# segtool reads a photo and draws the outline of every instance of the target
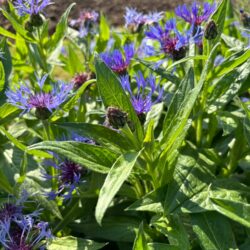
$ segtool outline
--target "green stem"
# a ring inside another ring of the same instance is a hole
[[[48,121],[47,120],[43,120],[42,123],[43,123],[44,131],[44,140],[51,140],[50,131],[50,126]],[[55,177],[57,173],[56,174],[56,170],[55,168],[51,166],[50,169],[50,173],[52,177],[51,181],[52,189],[52,190],[56,190],[57,188],[57,184],[56,179]]]
[[[196,125],[196,138],[197,146],[201,146],[202,142],[202,134],[203,130],[202,132],[203,127],[202,126],[203,120],[203,116],[201,113],[198,117]]]

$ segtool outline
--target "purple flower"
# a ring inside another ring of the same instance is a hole
[[[139,117],[148,112],[151,110],[152,105],[161,101],[163,96],[163,88],[158,84],[156,84],[156,80],[154,76],[151,74],[148,78],[144,78],[143,74],[140,71],[134,78],[136,82],[137,88],[136,94],[132,91],[129,79],[129,75],[122,76],[120,77],[122,88],[130,94],[131,102],[136,112]],[[153,100],[155,93],[157,97]]]
[[[161,50],[175,60],[177,60],[181,59],[185,56],[187,47],[190,41],[192,40],[196,43],[200,42],[201,33],[200,35],[200,30],[199,28],[194,36],[192,35],[193,31],[193,27],[191,27],[187,32],[186,30],[185,34],[181,34],[177,29],[176,24],[176,20],[174,19],[169,19],[171,20],[167,21],[164,28],[162,27],[158,24],[154,26],[151,26],[148,32],[146,32],[146,36],[150,38],[159,42],[161,46]]]
[[[95,11],[82,10],[80,13],[78,18],[76,19],[72,19],[70,23],[73,26],[77,25],[81,25],[82,23],[89,22],[97,22],[99,18],[99,14]]]
[[[159,22],[162,18],[163,16],[163,12],[152,12],[148,14],[144,14],[140,12],[133,8],[128,8],[127,6],[126,11],[126,12],[124,16],[125,20],[125,27],[131,27],[135,30],[137,30],[140,26],[145,25],[151,25],[151,24]]]
[[[206,2],[202,5],[196,2],[194,2],[191,7],[191,9],[188,8],[186,4],[178,6],[175,10],[176,15],[180,17],[189,23],[196,26],[200,26],[202,23],[203,22],[208,20],[211,14],[215,11],[216,7],[216,4],[210,4]]]
[[[52,167],[56,170],[57,174],[53,176],[49,174],[45,171],[42,171],[42,175],[46,180],[50,180],[55,179],[58,181],[58,189],[55,191],[51,191],[45,194],[49,200],[53,200],[57,198],[57,197],[61,197],[65,200],[71,199],[74,192],[77,192],[77,187],[78,189],[79,184],[83,182],[83,178],[88,172],[88,170],[82,166],[68,159],[64,159],[60,157],[56,154],[52,153],[55,159],[56,160],[47,160],[43,162],[46,167]],[[68,140],[90,144],[97,144],[89,138],[81,136],[73,132],[70,136],[63,136],[60,141],[64,141]]]
[[[63,197],[64,200],[67,200],[71,198],[74,191],[77,191],[77,188],[82,181],[81,178],[83,176],[87,173],[86,169],[80,165],[70,160],[66,159],[62,161],[59,157],[58,159],[59,163],[58,164],[53,161],[47,161],[45,162],[46,166],[50,166],[56,169],[58,173],[57,174],[56,176],[52,176],[46,173],[47,172],[43,173],[43,177],[48,180],[50,180],[54,178],[58,180],[58,184],[59,186],[57,191],[51,191],[45,195],[51,200],[55,199],[57,197]]]
[[[13,105],[19,108],[24,110],[24,112],[28,112],[35,107],[36,111],[36,115],[43,114],[50,115],[53,109],[55,109],[66,100],[69,94],[73,87],[73,84],[66,84],[60,81],[53,85],[51,92],[44,92],[43,87],[48,75],[44,75],[41,79],[38,79],[38,85],[40,90],[38,91],[32,90],[29,86],[25,85],[20,85],[20,89],[16,88],[15,91],[10,90],[6,91],[7,101]],[[43,119],[43,117],[36,117]],[[45,117],[46,119],[49,117]]]
[[[114,72],[119,74],[121,75],[126,73],[131,60],[133,57],[135,53],[133,44],[126,44],[124,47],[124,56],[120,50],[116,49],[111,52],[105,52],[100,54],[101,59],[105,62],[107,66],[111,68]]]
[[[40,213],[39,211],[34,211],[33,213],[27,214],[23,214],[23,203],[27,199],[21,199],[16,202],[16,204],[9,203],[3,204],[0,210],[0,242],[4,249],[9,250],[15,250],[19,249],[22,250],[41,249],[46,246],[46,241],[53,237],[49,228],[47,222],[39,221],[38,217]]]
[[[49,0],[16,0],[14,3],[14,5],[17,10],[19,15],[22,16],[26,14],[32,15],[36,15],[42,12],[44,8],[53,3]]]
[[[75,26],[79,28],[79,37],[82,38],[86,37],[89,34],[95,30],[93,28],[95,23],[97,23],[99,19],[99,15],[96,11],[92,11],[85,10],[81,11],[79,16],[78,19],[72,19],[70,23],[70,24],[75,27]]]

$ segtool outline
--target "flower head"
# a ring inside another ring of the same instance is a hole
[[[163,88],[158,84],[156,84],[156,78],[152,75],[146,78],[145,79],[143,75],[140,71],[134,78],[136,82],[137,87],[136,94],[132,91],[128,75],[122,76],[120,78],[123,89],[129,93],[131,100],[131,102],[139,118],[144,117],[145,113],[149,112],[151,109],[152,105],[161,101],[163,97]],[[154,95],[156,95],[155,101],[154,99]]]
[[[4,249],[9,250],[25,250],[40,249],[45,246],[47,240],[53,238],[47,222],[43,222],[38,220],[39,211],[35,211],[29,214],[24,214],[23,209],[23,203],[25,199],[17,201],[15,204],[9,203],[5,203],[0,210],[0,242]]]
[[[159,42],[161,46],[161,50],[175,60],[177,60],[181,59],[185,57],[187,46],[188,45],[190,40],[193,39],[195,43],[196,41],[197,43],[200,39],[200,32],[199,28],[196,35],[195,33],[195,36],[192,35],[193,31],[193,27],[191,27],[187,32],[186,30],[185,34],[181,34],[178,30],[176,26],[176,20],[174,19],[169,19],[171,20],[167,21],[164,28],[158,24],[154,26],[151,26],[148,32],[146,32],[146,36],[150,38]]]
[[[105,52],[100,54],[101,59],[105,62],[107,66],[111,68],[114,72],[119,74],[121,75],[126,73],[131,60],[133,57],[135,53],[133,44],[126,44],[124,47],[124,56],[120,50],[116,49],[111,52]]]
[[[56,170],[57,174],[53,176],[49,174],[45,171],[42,172],[42,176],[47,180],[57,179],[58,183],[58,189],[55,191],[51,191],[44,194],[49,198],[47,199],[53,200],[60,196],[64,200],[71,199],[74,192],[77,192],[78,186],[84,181],[83,178],[89,171],[84,167],[79,164],[72,161],[66,158],[62,158],[57,155],[53,153],[55,160],[48,160],[43,162],[46,167],[51,167]],[[68,140],[75,141],[80,143],[93,144],[97,144],[89,138],[81,136],[75,133],[71,133],[70,137],[63,136],[62,140],[64,141]]]
[[[33,15],[37,15],[42,12],[44,8],[53,3],[49,0],[16,0],[14,3],[14,5],[17,10],[19,15],[22,16],[26,14]]]
[[[138,30],[138,28],[144,25],[151,25],[151,24],[159,22],[162,18],[163,16],[163,12],[152,12],[148,14],[144,14],[140,12],[139,12],[134,8],[128,8],[127,6],[126,11],[126,12],[124,16],[125,20],[125,27],[129,27],[136,31]]]
[[[79,29],[79,37],[82,38],[86,37],[89,34],[94,31],[94,25],[98,22],[99,18],[99,14],[95,11],[89,10],[85,10],[81,11],[78,18],[76,19],[72,19],[70,23],[72,26],[80,28]]]
[[[91,74],[89,73],[83,72],[85,73],[82,73],[76,74],[72,80],[73,85],[74,83],[74,88],[78,89],[80,87],[87,81],[91,79]]]
[[[180,17],[189,23],[196,26],[200,26],[202,23],[203,22],[208,20],[211,14],[215,11],[216,7],[216,4],[210,4],[206,2],[202,5],[196,2],[194,2],[191,7],[191,9],[186,6],[188,5],[185,4],[178,6],[175,10],[176,15]]]
[[[25,112],[29,112],[31,109],[35,108],[37,117],[41,119],[46,119],[49,117],[43,117],[48,115],[55,109],[66,100],[68,96],[70,91],[72,90],[73,86],[72,84],[66,84],[60,81],[53,85],[51,92],[44,92],[43,89],[44,84],[47,78],[47,74],[40,79],[38,81],[39,91],[31,90],[29,86],[25,85],[20,85],[19,90],[17,87],[15,91],[10,90],[6,91],[7,101],[17,107],[24,110]]]

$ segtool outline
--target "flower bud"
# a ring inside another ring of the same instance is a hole
[[[76,74],[72,80],[73,85],[74,83],[74,88],[77,89],[82,86],[85,82],[91,79],[91,74],[89,73],[78,73],[80,74]]]
[[[37,107],[35,111],[35,115],[38,119],[43,120],[47,120],[51,115],[51,113],[47,108],[43,107]]]
[[[174,61],[177,61],[183,59],[186,55],[186,47],[182,47],[178,50],[173,50],[172,55]]]
[[[43,22],[43,21],[42,17],[38,14],[32,14],[30,17],[30,24],[34,27],[38,27],[42,26]]]
[[[127,123],[128,114],[127,113],[123,111],[118,108],[114,107],[108,107],[107,111],[105,124],[112,127],[116,129],[121,128]]]
[[[211,22],[210,20],[206,26],[204,34],[204,37],[208,40],[212,40],[216,38],[218,34],[217,26],[215,22],[212,19]]]

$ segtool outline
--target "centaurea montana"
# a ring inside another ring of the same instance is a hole
[[[71,25],[75,27],[76,25],[79,29],[79,37],[82,38],[86,37],[89,34],[94,31],[93,26],[98,23],[99,17],[99,13],[95,11],[89,10],[84,10],[80,12],[78,19],[72,19],[70,22]]]
[[[123,47],[124,51],[124,56],[123,54],[120,50],[116,49],[110,52],[105,52],[100,54],[101,59],[105,62],[105,64],[109,67],[116,73],[122,75],[126,74],[127,70],[128,67],[135,53],[134,45],[132,44],[127,44]]]
[[[191,7],[191,9],[186,6],[188,5],[185,4],[178,6],[175,10],[176,15],[180,17],[192,25],[199,26],[205,21],[207,21],[216,8],[216,4],[215,3],[211,4],[206,2],[202,4],[204,5],[194,2]]]
[[[72,161],[66,158],[62,158],[54,153],[54,160],[50,160],[44,161],[44,167],[53,167],[56,171],[56,175],[52,176],[45,171],[42,171],[42,176],[47,180],[52,180],[54,179],[58,181],[58,189],[45,193],[45,195],[49,200],[53,200],[57,198],[57,197],[61,197],[64,201],[68,200],[72,198],[73,193],[77,192],[78,186],[84,181],[83,178],[89,171],[84,167],[79,164]],[[76,142],[90,144],[95,144],[94,141],[86,137],[81,136],[77,134],[73,133],[70,139]],[[64,136],[63,141],[68,140]]]
[[[31,109],[35,109],[35,115],[40,119],[47,119],[53,111],[55,109],[59,107],[67,98],[69,94],[73,87],[73,84],[66,84],[61,81],[57,81],[59,82],[53,84],[51,91],[47,92],[43,91],[43,87],[48,75],[44,75],[41,79],[37,79],[37,83],[39,87],[39,91],[36,91],[26,84],[20,84],[20,88],[16,88],[14,91],[10,90],[6,91],[7,102],[25,111],[23,113],[29,112]]]
[[[17,0],[13,3],[14,5],[14,6],[18,12],[19,15],[22,16],[26,14],[31,15],[37,15],[43,11],[47,6],[52,4],[51,0]]]
[[[143,124],[145,120],[145,114],[150,111],[153,105],[157,103],[162,101],[163,97],[163,93],[164,91],[162,87],[161,87],[159,83],[157,85],[156,80],[156,79],[153,75],[149,75],[149,77],[145,78],[142,73],[143,72],[139,72],[134,78],[136,83],[137,88],[135,94],[131,88],[130,80],[129,79],[129,75],[125,75],[120,77],[122,88],[129,93],[131,102],[136,112],[138,117]],[[155,98],[153,97],[156,96]]]
[[[200,38],[201,36],[199,28],[194,36],[192,35],[193,31],[193,27],[192,27],[187,31],[183,32],[183,34],[180,33],[177,28],[175,19],[171,19],[166,22],[164,27],[163,27],[158,24],[154,25],[156,26],[151,26],[148,32],[146,32],[146,36],[150,38],[159,42],[161,46],[161,50],[166,54],[170,56],[173,60],[178,60],[184,58],[186,53],[187,47],[190,41],[192,41],[196,43],[200,43]]]
[[[47,222],[39,221],[39,216],[40,212],[38,210],[28,214],[24,214],[23,210],[24,206],[23,203],[25,199],[22,202],[18,201],[14,204],[14,203],[4,203],[0,209],[0,242],[5,250],[25,250],[40,249],[44,249],[46,245],[46,241],[53,238]]]
[[[125,27],[129,27],[133,29],[132,30],[136,32],[137,31],[144,25],[151,25],[151,24],[159,22],[163,17],[163,12],[151,12],[147,14],[142,14],[144,13],[139,12],[134,8],[128,8],[127,6],[126,11],[126,12],[124,16],[125,20]]]

